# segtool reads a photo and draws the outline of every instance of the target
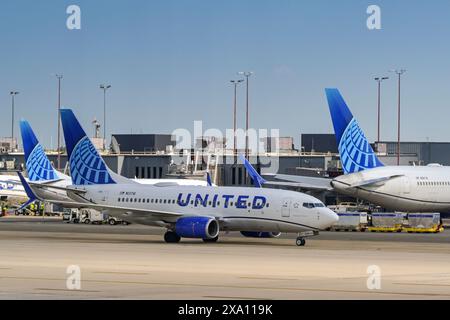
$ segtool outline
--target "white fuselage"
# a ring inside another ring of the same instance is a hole
[[[24,199],[28,198],[18,176],[14,175],[0,175],[0,197],[13,198]]]
[[[136,184],[111,184],[109,185],[92,185],[76,188],[87,192],[80,194],[69,190],[68,195],[76,201],[92,202],[98,204],[130,209],[129,213],[119,213],[109,209],[109,214],[130,222],[148,225],[167,226],[175,223],[180,216],[172,215],[145,214],[133,212],[131,208],[143,209],[151,211],[176,213],[185,216],[206,216],[213,217],[220,221],[221,230],[247,231],[300,232],[327,228],[338,220],[337,215],[326,207],[317,199],[305,194],[283,190],[254,188],[218,187],[169,186],[164,187],[140,185]]]
[[[426,166],[422,167],[402,166],[385,166],[366,170],[356,173],[340,176],[334,179],[331,183],[333,188],[338,192],[347,195],[363,199],[388,209],[406,212],[450,212],[450,167],[438,166]],[[389,177],[383,181],[376,182],[384,177]],[[363,184],[370,181],[374,181],[376,183]]]

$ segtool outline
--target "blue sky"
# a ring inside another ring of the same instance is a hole
[[[376,84],[372,77],[388,74],[387,70],[399,67],[407,68],[403,83],[403,107],[402,136],[406,140],[450,141],[448,124],[450,113],[450,44],[448,40],[450,28],[450,1],[384,1],[214,0],[139,0],[119,1],[107,0],[73,1],[52,0],[38,1],[10,0],[2,2],[0,13],[0,32],[3,45],[0,55],[0,105],[2,109],[0,136],[10,136],[10,89],[21,91],[16,101],[16,117],[28,119],[46,148],[56,141],[56,73],[64,73],[62,105],[73,108],[88,132],[92,132],[91,121],[96,117],[102,122],[102,94],[97,85],[104,82],[113,85],[108,94],[108,133],[169,133],[178,128],[193,129],[193,120],[203,120],[205,128],[229,129],[232,124],[232,88],[228,81],[236,77],[236,71],[251,70],[255,73],[251,80],[251,127],[281,130],[282,135],[294,136],[298,148],[300,133],[327,133],[333,131],[323,90],[327,87],[338,87],[371,140],[376,138]],[[396,82],[392,79],[383,84],[382,139],[396,139]],[[366,7],[371,4],[380,5],[382,12],[382,31],[369,31],[366,27]],[[71,4],[80,5],[82,14],[82,30],[71,31],[66,28],[66,7]],[[239,93],[240,126],[244,126],[244,86]]]

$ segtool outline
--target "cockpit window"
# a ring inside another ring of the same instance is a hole
[[[303,207],[310,209],[315,208],[315,207],[318,208],[324,207],[326,206],[322,203],[303,203]]]
[[[324,207],[324,204],[322,203],[315,203],[314,206],[317,207]]]

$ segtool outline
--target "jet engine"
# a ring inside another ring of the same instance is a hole
[[[220,230],[218,221],[213,218],[209,217],[184,217],[179,219],[178,219],[175,225],[175,232],[181,237],[187,238],[191,238],[212,239],[217,237]]]

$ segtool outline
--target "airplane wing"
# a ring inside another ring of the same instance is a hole
[[[139,217],[147,217],[150,215],[160,218],[169,217],[167,218],[179,217],[183,215],[183,214],[173,212],[152,210],[144,209],[133,208],[114,206],[103,204],[99,204],[87,202],[75,202],[53,201],[47,201],[47,202],[60,204],[61,206],[68,205],[72,206],[77,204],[81,208],[89,208],[94,209],[100,211],[104,211],[113,212],[117,214],[126,215],[130,215],[136,218]]]
[[[295,187],[308,190],[324,190],[322,191],[332,190],[330,183],[333,179],[326,178],[322,178],[302,176],[281,174],[277,174],[273,175],[265,175],[268,177],[270,176],[277,180],[269,180],[264,183],[268,185],[285,186],[290,187]]]
[[[352,187],[360,187],[373,185],[379,183],[385,182],[392,179],[404,176],[402,175],[392,175],[390,176],[381,177],[377,178],[368,180],[360,181],[349,186]]]

